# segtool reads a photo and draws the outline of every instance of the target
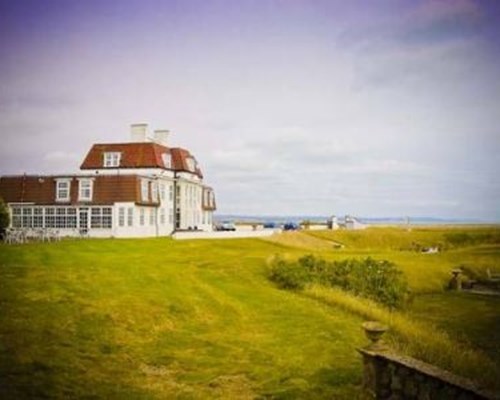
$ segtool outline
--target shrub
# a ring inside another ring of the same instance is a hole
[[[386,260],[376,260],[369,257],[364,259],[348,259],[330,262],[312,255],[308,255],[301,258],[296,262],[288,262],[278,257],[271,264],[270,279],[277,283],[280,288],[299,290],[304,288],[307,283],[311,282],[330,287],[339,287],[356,295],[374,300],[392,308],[399,307],[405,303],[409,296],[408,286],[402,272],[396,268],[395,264]]]
[[[3,235],[7,227],[9,226],[10,222],[10,217],[8,209],[5,203],[1,197],[0,198],[0,236],[4,236]]]
[[[302,290],[310,279],[307,270],[296,263],[289,263],[279,257],[275,257],[272,261],[269,273],[269,279],[275,282],[281,289],[298,290]]]

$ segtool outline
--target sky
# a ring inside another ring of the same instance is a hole
[[[352,215],[368,217],[422,216],[500,221],[500,2],[488,0],[323,0],[186,0],[56,1],[0,0],[0,175],[75,173],[92,143],[128,142],[131,123],[149,123],[149,129],[170,129],[169,145],[190,149],[201,166],[207,183],[215,189],[219,213],[254,215]]]

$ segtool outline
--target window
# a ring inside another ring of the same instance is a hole
[[[22,210],[22,227],[28,228],[32,227],[32,220],[33,222],[32,215],[33,211],[32,208],[27,207],[23,207]]]
[[[101,228],[108,229],[112,227],[112,207],[95,207],[91,209],[91,228]]]
[[[35,207],[33,211],[33,227],[36,228],[43,228],[43,208],[39,207]]]
[[[67,229],[76,228],[77,224],[77,209],[73,207],[12,207],[12,226],[18,228],[60,228]]]
[[[61,180],[56,180],[56,201],[69,201],[70,199],[70,184],[71,180],[69,179],[59,179]]]
[[[187,157],[186,160],[187,169],[192,172],[194,172],[196,167],[196,161],[191,157]]]
[[[162,155],[162,159],[164,166],[164,168],[170,169],[171,167],[171,154],[169,153],[163,153]]]
[[[145,212],[144,208],[140,208],[140,225],[143,226],[144,226],[145,222]]]
[[[91,179],[80,179],[79,182],[79,201],[91,201],[92,199],[93,180]]]
[[[150,209],[149,216],[149,225],[154,225],[155,215],[155,211],[154,209]]]
[[[124,227],[125,225],[125,208],[123,207],[119,207],[118,220],[118,224],[120,227]]]
[[[151,201],[156,202],[158,201],[158,186],[157,182],[151,182]]]
[[[149,194],[148,181],[144,179],[142,180],[141,181],[141,197],[143,202],[147,202],[149,199]]]
[[[165,200],[165,184],[161,183],[160,186],[160,196],[161,200]]]
[[[55,208],[46,208],[45,211],[45,227],[48,228],[54,228],[55,226]]]
[[[120,152],[105,152],[104,155],[104,167],[119,167],[120,164],[121,154]]]
[[[165,210],[166,209],[162,208],[160,210],[160,223],[161,225],[165,225],[166,218],[165,217],[166,215]]]
[[[20,207],[12,207],[12,227],[17,228],[22,226],[22,222],[21,215],[22,211]]]
[[[169,211],[168,221],[171,225],[173,222],[173,218],[174,212],[173,208],[170,208]]]
[[[174,187],[173,185],[169,185],[169,200],[172,201],[173,199],[173,195]]]
[[[57,207],[55,210],[55,226],[53,227],[60,228],[76,228],[77,224],[76,212],[76,208]],[[54,220],[54,217],[51,219]]]
[[[129,227],[133,226],[133,208],[131,207],[130,206],[127,210],[127,224]]]

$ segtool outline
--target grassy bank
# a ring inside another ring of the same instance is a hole
[[[128,240],[86,240],[16,246],[0,245],[0,397],[9,399],[30,398],[193,398],[356,398],[360,396],[361,362],[355,348],[367,343],[359,324],[366,319],[378,319],[391,325],[391,344],[404,352],[438,364],[470,377],[490,381],[488,373],[498,371],[498,361],[478,350],[477,340],[499,317],[494,305],[484,314],[477,304],[469,307],[470,313],[453,312],[467,307],[459,301],[443,302],[441,307],[430,307],[438,301],[418,302],[421,296],[447,295],[443,290],[454,266],[465,263],[482,274],[488,267],[494,271],[500,257],[497,230],[455,230],[451,231],[415,230],[406,235],[402,229],[377,228],[361,232],[299,232],[262,239],[179,241],[167,239]],[[403,270],[416,297],[413,307],[399,315],[341,292],[311,288],[302,294],[277,289],[267,278],[267,261],[276,254],[291,260],[310,253],[330,259],[370,256],[395,262]],[[406,246],[417,240],[430,245],[451,239],[442,253],[430,255],[422,254]],[[475,332],[466,334],[467,340],[457,334],[474,314]],[[450,357],[455,352],[460,355],[455,364]],[[336,241],[344,244],[343,249],[333,248]],[[499,339],[495,332],[485,342]]]
[[[492,358],[485,353],[473,348],[468,341],[460,340],[456,340],[456,335],[449,334],[446,329],[438,329],[436,321],[442,322],[442,316],[438,315],[434,323],[430,321],[432,314],[427,319],[427,313],[422,313],[419,318],[412,318],[413,314],[395,311],[390,311],[371,301],[352,296],[342,291],[315,285],[305,289],[305,295],[324,303],[336,307],[340,307],[367,320],[377,320],[389,326],[390,330],[387,340],[391,348],[402,354],[408,355],[435,365],[462,376],[469,377],[485,387],[500,388],[497,381],[500,374],[500,367]],[[463,320],[455,317],[455,328],[459,331],[464,325]],[[489,332],[488,337],[497,340],[499,335],[495,332]],[[450,307],[447,311],[453,311]]]

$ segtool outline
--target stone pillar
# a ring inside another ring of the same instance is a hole
[[[363,389],[372,397],[379,399],[386,399],[390,397],[391,393],[391,375],[386,360],[378,356],[377,353],[388,349],[381,339],[382,335],[387,331],[388,327],[377,322],[373,321],[369,321],[362,324],[365,334],[371,342],[368,346],[357,350],[361,353],[363,360]]]
[[[461,269],[455,269],[451,271],[453,276],[449,284],[449,289],[458,291],[462,290],[462,279],[461,275],[462,271]]]

